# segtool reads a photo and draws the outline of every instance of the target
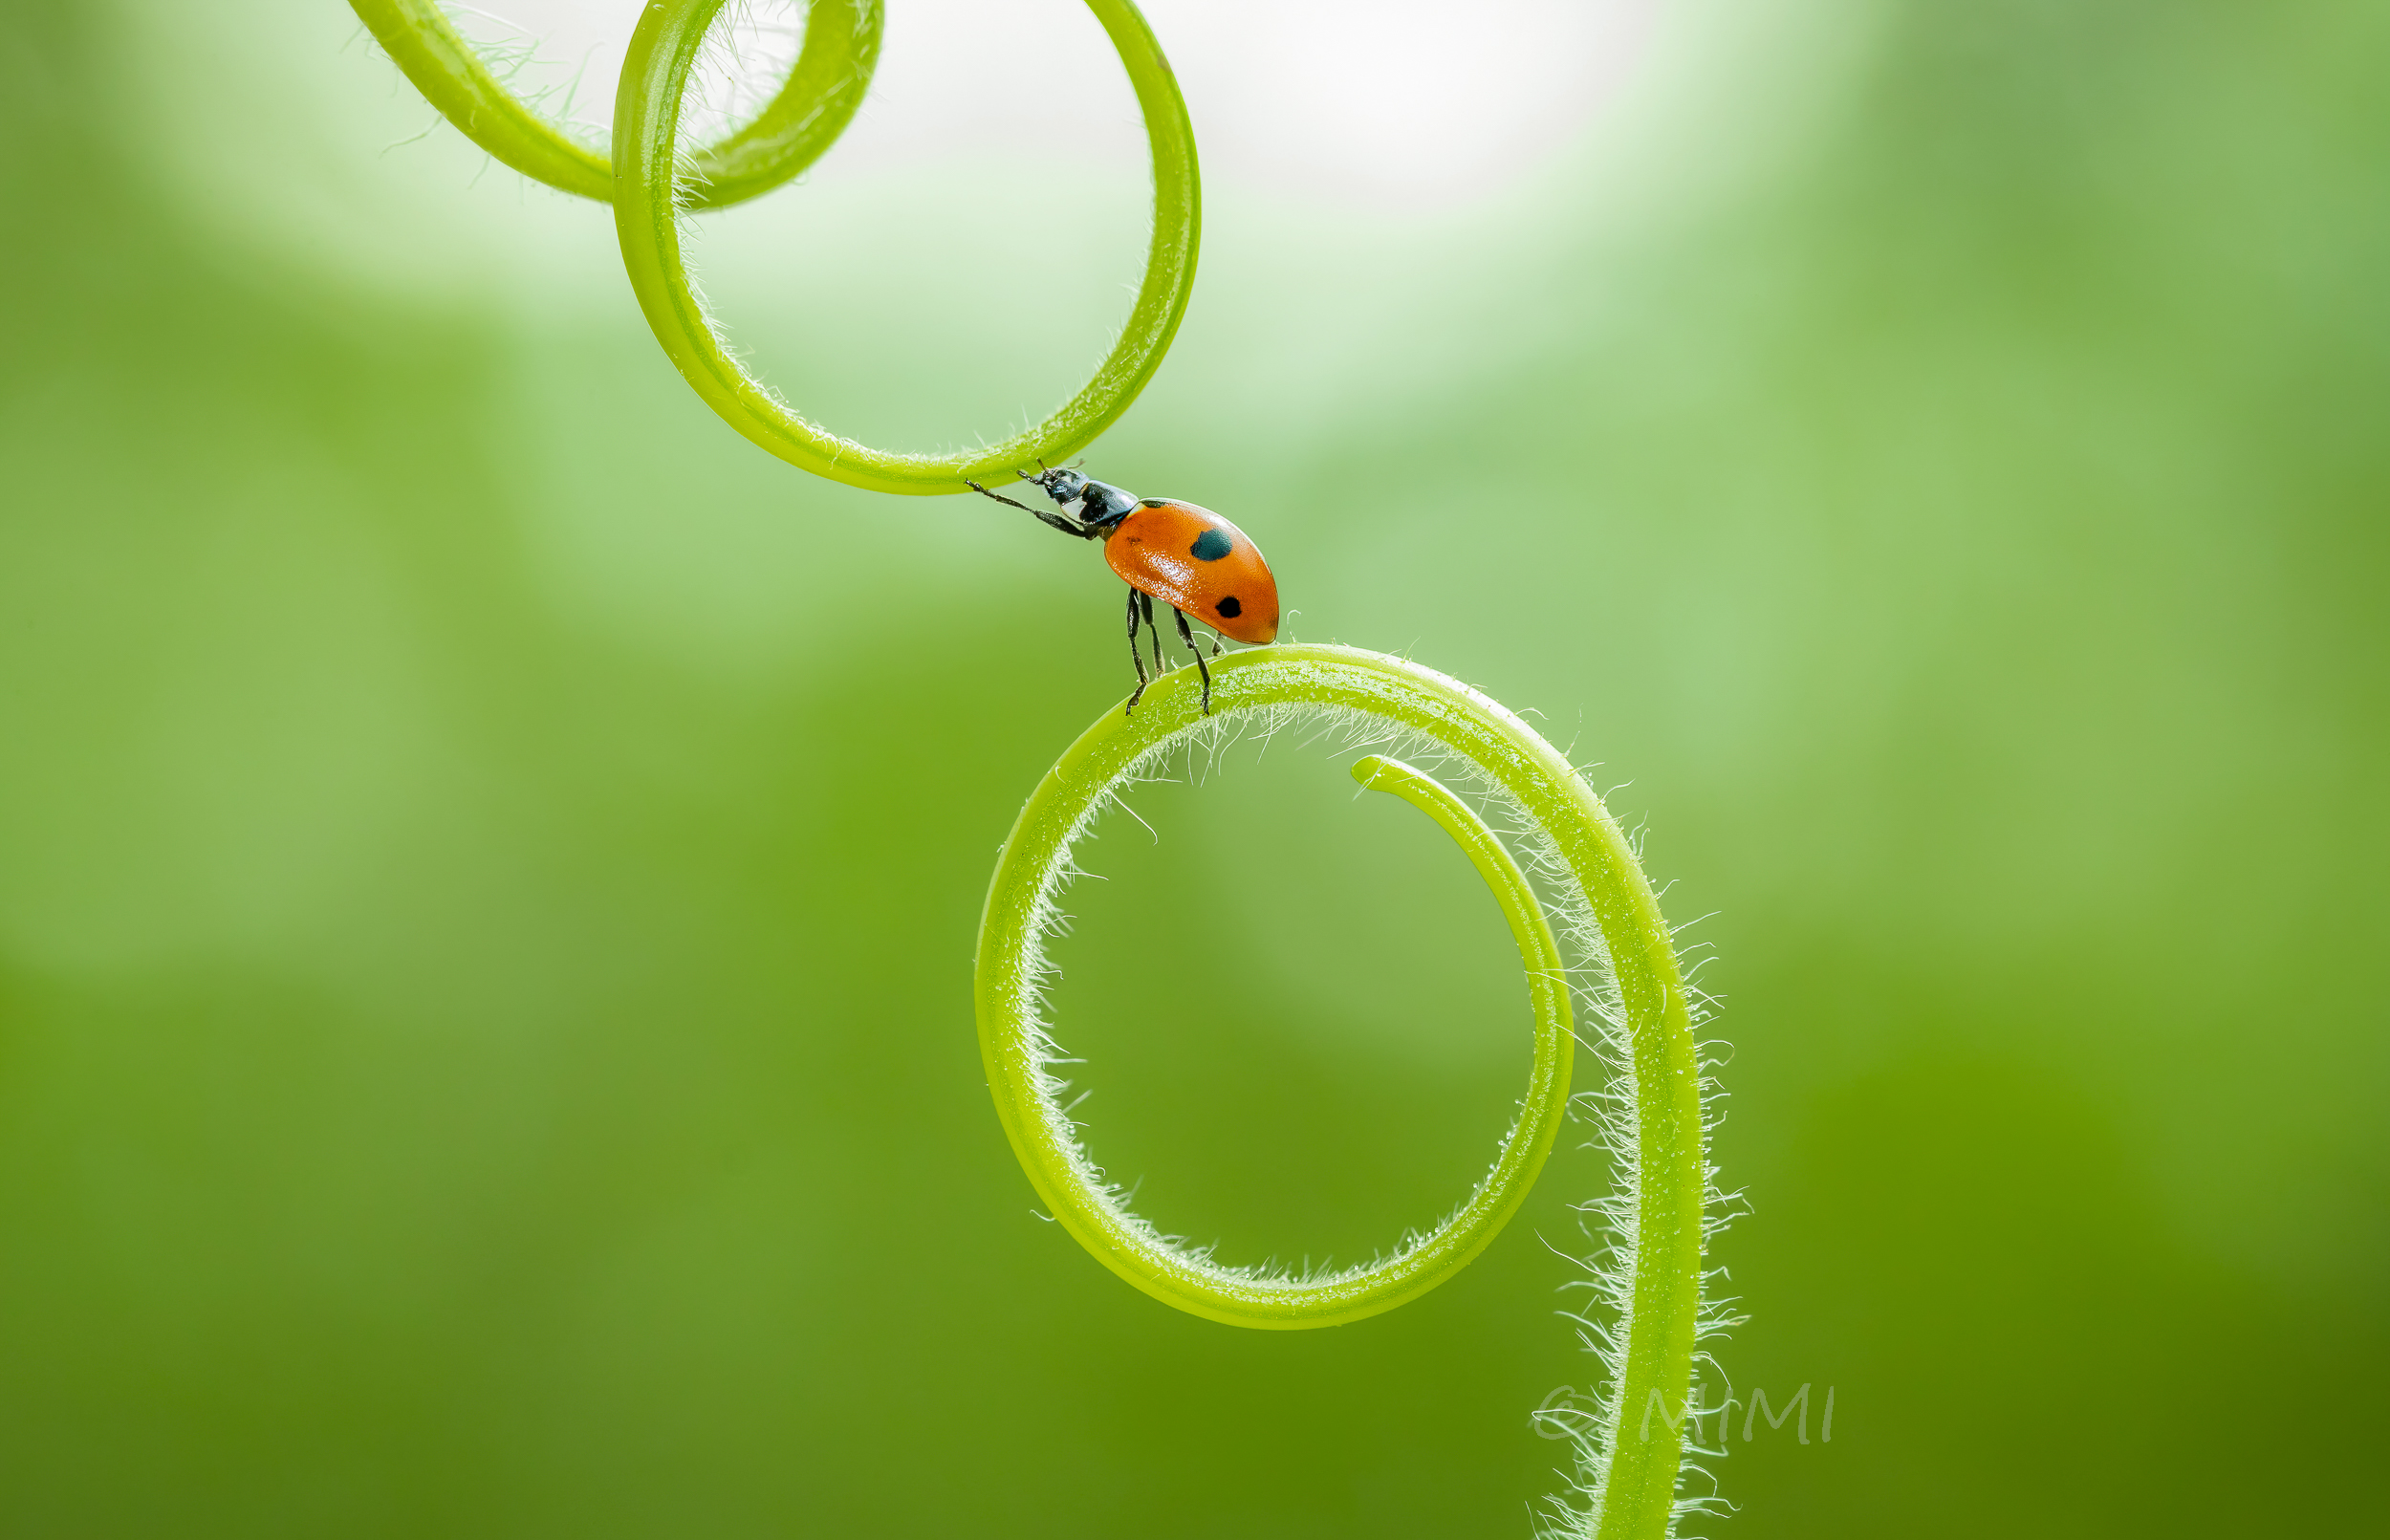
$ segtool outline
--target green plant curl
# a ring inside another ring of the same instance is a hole
[[[1564,1508],[1558,1532],[1590,1540],[1660,1540],[1705,1499],[1681,1499],[1692,1367],[1701,1336],[1724,1323],[1703,1300],[1705,1241],[1716,1224],[1691,990],[1633,845],[1563,755],[1497,702],[1416,663],[1357,649],[1285,644],[1213,662],[1210,713],[1184,669],[1156,681],[1134,712],[1108,711],[1048,772],[1021,813],[999,858],[980,929],[975,994],[983,1056],[1001,1123],[1033,1186],[1070,1234],[1122,1279],[1173,1307],[1224,1323],[1282,1331],[1346,1324],[1398,1307],[1447,1281],[1490,1244],[1526,1198],[1570,1109],[1575,1000],[1589,1006],[1607,1085],[1575,1102],[1591,1114],[1615,1164],[1614,1192],[1583,1208],[1606,1222],[1606,1246],[1585,1265],[1601,1312],[1574,1314],[1609,1374],[1595,1410],[1573,1424],[1583,1507]],[[1503,909],[1525,965],[1535,1045],[1527,1095],[1489,1171],[1453,1214],[1368,1265],[1313,1276],[1228,1266],[1157,1231],[1096,1168],[1057,1097],[1060,1055],[1041,1017],[1049,935],[1076,841],[1120,792],[1175,753],[1221,745],[1230,734],[1318,723],[1458,769],[1481,801],[1503,814],[1560,918],[1560,938],[1512,851],[1461,795],[1404,758],[1369,753],[1351,768],[1362,787],[1400,794],[1431,816],[1467,853]],[[500,161],[554,187],[613,203],[625,266],[649,324],[687,382],[740,433],[799,467],[870,490],[931,495],[1076,453],[1126,410],[1160,365],[1192,292],[1201,195],[1191,127],[1165,58],[1131,0],[1087,0],[1127,67],[1151,141],[1156,206],[1148,267],[1127,327],[1090,382],[1044,423],[991,447],[946,456],[890,454],[836,436],[796,415],[742,367],[723,344],[682,259],[680,215],[753,197],[812,164],[851,119],[878,59],[880,0],[813,0],[802,54],[780,93],[754,121],[684,160],[677,145],[684,93],[707,30],[727,0],[648,0],[625,55],[611,160],[573,141],[507,89],[432,0],[351,0],[379,41],[445,116]]]
[[[1279,1330],[1342,1325],[1397,1307],[1450,1278],[1488,1245],[1526,1196],[1569,1102],[1571,990],[1592,1005],[1610,1084],[1593,1102],[1616,1166],[1617,1191],[1588,1208],[1609,1221],[1607,1254],[1588,1265],[1611,1320],[1579,1316],[1609,1371],[1610,1389],[1578,1435],[1583,1509],[1567,1512],[1566,1532],[1609,1540],[1660,1540],[1690,1502],[1678,1499],[1685,1448],[1676,1427],[1686,1404],[1698,1335],[1717,1322],[1704,1314],[1702,1261],[1712,1202],[1695,1018],[1672,937],[1629,840],[1567,759],[1517,717],[1478,691],[1404,660],[1339,646],[1277,645],[1213,662],[1210,715],[1188,669],[1163,676],[1130,712],[1108,710],[1048,771],[1021,812],[1001,853],[983,914],[975,972],[982,1054],[998,1115],[1027,1176],[1053,1214],[1092,1255],[1135,1287],[1180,1310],[1232,1325]],[[1489,1174],[1445,1223],[1367,1266],[1312,1277],[1230,1266],[1159,1232],[1096,1167],[1059,1099],[1061,1055],[1044,1022],[1045,938],[1057,927],[1075,843],[1121,792],[1178,754],[1218,746],[1239,733],[1320,725],[1452,766],[1514,830],[1581,961],[1573,980],[1535,893],[1507,847],[1454,792],[1408,762],[1372,753],[1351,770],[1362,786],[1395,792],[1428,813],[1464,848],[1501,903],[1527,967],[1536,1049],[1528,1094]],[[1668,1415],[1657,1439],[1640,1413],[1653,1399]]]
[[[994,445],[943,455],[881,451],[840,437],[802,417],[750,373],[725,345],[689,275],[682,251],[675,154],[684,90],[706,32],[726,0],[653,0],[643,11],[624,61],[614,127],[616,220],[626,271],[652,330],[686,382],[729,424],[754,443],[800,468],[868,490],[923,495],[964,492],[966,480],[1002,480],[1039,462],[1061,462],[1087,445],[1124,412],[1154,375],[1175,334],[1192,291],[1200,227],[1200,184],[1192,128],[1174,76],[1149,27],[1130,0],[1086,0],[1128,69],[1151,148],[1156,205],[1146,271],[1127,324],[1088,382],[1044,422]]]
[[[718,208],[750,199],[789,182],[818,159],[842,133],[862,101],[877,64],[883,30],[882,0],[813,0],[799,57],[782,88],[754,119],[688,157],[683,201],[690,208]],[[352,8],[386,54],[448,122],[502,163],[558,190],[606,203],[615,199],[615,168],[607,152],[579,142],[511,90],[436,0],[351,0]]]

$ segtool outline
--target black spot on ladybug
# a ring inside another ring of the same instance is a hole
[[[1234,618],[1242,614],[1242,605],[1238,598],[1232,596],[1221,599],[1216,606],[1217,613],[1226,618]]]
[[[1214,561],[1227,557],[1233,550],[1232,541],[1217,528],[1205,530],[1190,547],[1190,553],[1200,560]]]

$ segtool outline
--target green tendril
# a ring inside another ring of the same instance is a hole
[[[1583,1208],[1608,1230],[1586,1270],[1598,1309],[1573,1314],[1608,1374],[1595,1411],[1575,1421],[1579,1505],[1562,1507],[1556,1532],[1590,1540],[1661,1540],[1705,1498],[1680,1498],[1698,1338],[1726,1323],[1702,1300],[1704,1245],[1715,1223],[1694,1011],[1672,940],[1630,841],[1563,756],[1499,704],[1427,668],[1355,648],[1287,645],[1241,653],[1212,663],[1211,712],[1184,669],[1147,688],[1135,713],[1108,710],[1049,771],[1024,808],[999,858],[980,929],[975,997],[983,1054],[998,1114],[1026,1174],[1058,1221],[1106,1268],[1169,1306],[1235,1326],[1286,1330],[1341,1325],[1396,1308],[1446,1282],[1492,1242],[1531,1190],[1571,1105],[1575,1000],[1588,1007],[1607,1084],[1580,1101],[1614,1160],[1616,1188]],[[1451,767],[1511,830],[1561,922],[1558,939],[1520,860],[1461,794],[1405,760],[1373,752],[1351,767],[1356,781],[1419,806],[1466,852],[1501,906],[1522,956],[1534,1028],[1530,1088],[1488,1172],[1453,1214],[1368,1265],[1308,1276],[1224,1264],[1140,1219],[1092,1160],[1058,1098],[1061,1056],[1042,1018],[1046,952],[1076,842],[1122,791],[1177,753],[1218,748],[1238,733],[1319,723]],[[618,96],[612,159],[576,141],[508,89],[433,0],[351,0],[383,48],[448,119],[499,161],[556,188],[612,203],[631,284],[655,334],[688,383],[737,431],[798,467],[869,490],[933,495],[1073,455],[1119,417],[1159,368],[1190,295],[1201,219],[1197,161],[1184,103],[1152,33],[1130,0],[1087,0],[1128,69],[1152,147],[1156,215],[1146,271],[1126,328],[1089,383],[1044,423],[992,447],[944,456],[887,453],[837,437],[794,413],[730,356],[694,287],[681,251],[680,215],[769,191],[816,160],[851,120],[874,70],[882,34],[880,0],[813,0],[801,55],[778,96],[754,120],[684,161],[677,147],[684,94],[706,32],[728,0],[649,0],[629,45]]]
[[[883,33],[881,0],[813,0],[800,56],[780,92],[757,118],[708,147],[684,156],[678,142],[686,86],[707,32],[728,0],[653,0],[643,8],[623,62],[610,152],[580,143],[511,91],[435,0],[351,0],[355,11],[411,81],[450,122],[502,163],[551,186],[614,205],[623,261],[644,315],[685,381],[728,423],[751,441],[802,469],[866,489],[925,496],[967,491],[967,481],[1007,479],[1012,471],[1069,459],[1125,412],[1160,367],[1191,296],[1200,230],[1200,181],[1191,122],[1165,56],[1132,0],[1087,0],[1125,65],[1147,130],[1156,196],[1146,270],[1127,323],[1087,384],[1042,423],[993,445],[941,455],[875,450],[808,421],[751,375],[726,345],[690,275],[682,249],[681,214],[736,204],[783,184],[818,159],[853,119],[875,69]]]
[[[1491,1242],[1532,1186],[1570,1100],[1571,994],[1590,1006],[1609,1084],[1587,1104],[1615,1160],[1617,1190],[1586,1209],[1607,1222],[1607,1244],[1587,1268],[1603,1311],[1577,1314],[1608,1371],[1609,1390],[1578,1434],[1581,1507],[1565,1511],[1564,1532],[1611,1540],[1657,1540],[1672,1529],[1684,1461],[1684,1420],[1698,1335],[1717,1323],[1704,1315],[1702,1266],[1711,1191],[1693,1009],[1669,931],[1627,837],[1566,759],[1516,716],[1480,693],[1411,662],[1352,648],[1286,645],[1240,653],[1212,663],[1212,713],[1203,714],[1199,683],[1183,669],[1150,686],[1133,714],[1110,709],[1049,770],[1020,813],[998,861],[980,928],[975,994],[983,1056],[997,1112],[1023,1168],[1053,1215],[1098,1260],[1134,1286],[1175,1308],[1228,1324],[1274,1330],[1335,1326],[1392,1309],[1446,1281]],[[1412,800],[1462,845],[1502,906],[1525,963],[1536,1039],[1529,1093],[1488,1175],[1446,1221],[1369,1266],[1302,1277],[1225,1264],[1138,1218],[1088,1153],[1059,1099],[1062,1056],[1043,1019],[1047,937],[1057,927],[1075,843],[1119,793],[1173,758],[1301,724],[1438,760],[1510,826],[1560,922],[1573,967],[1511,850],[1452,789],[1403,760],[1372,753],[1352,767],[1358,782]]]
[[[965,480],[1008,479],[1013,470],[1068,459],[1119,417],[1151,379],[1174,336],[1192,290],[1200,222],[1199,180],[1192,128],[1169,65],[1141,13],[1129,0],[1087,0],[1127,67],[1151,143],[1156,209],[1146,271],[1127,324],[1089,382],[1042,423],[991,446],[943,455],[884,452],[840,437],[800,416],[745,369],[726,347],[688,273],[682,251],[675,167],[681,105],[685,83],[706,30],[726,0],[655,0],[642,12],[624,63],[614,131],[617,225],[625,266],[650,327],[686,381],[731,427],[799,468],[869,490],[925,495],[967,491]]]
[[[688,158],[683,206],[700,209],[728,206],[781,185],[817,160],[843,131],[861,102],[877,63],[884,26],[881,0],[813,0],[800,56],[783,87],[756,118]],[[606,149],[582,143],[511,90],[436,0],[351,0],[354,11],[400,69],[450,123],[499,162],[558,190],[606,203],[616,198],[615,169]]]

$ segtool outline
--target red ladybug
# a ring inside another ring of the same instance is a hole
[[[1179,500],[1137,499],[1125,491],[1065,467],[1020,478],[1037,484],[1065,512],[1047,511],[995,493],[975,482],[966,483],[984,495],[1030,512],[1053,528],[1084,539],[1103,539],[1106,562],[1129,586],[1126,630],[1140,683],[1127,704],[1132,712],[1149,681],[1136,642],[1141,620],[1151,634],[1156,679],[1162,670],[1161,632],[1154,619],[1153,601],[1157,597],[1173,607],[1179,637],[1194,657],[1203,679],[1203,710],[1209,711],[1209,670],[1187,623],[1189,611],[1219,633],[1248,643],[1269,643],[1278,632],[1279,605],[1274,579],[1259,550],[1234,524],[1206,510]]]

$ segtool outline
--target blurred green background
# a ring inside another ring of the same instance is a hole
[[[1455,1284],[1393,1315],[1317,1334],[1236,1333],[1135,1294],[1037,1216],[984,1094],[967,994],[976,911],[998,841],[1037,774],[1124,686],[1116,584],[1086,551],[978,501],[882,499],[809,480],[738,440],[675,380],[619,282],[607,215],[516,180],[428,118],[335,0],[12,6],[0,64],[0,1532],[12,1536],[1522,1535],[1557,1478],[1528,1410],[1595,1371],[1555,1312],[1598,1159],[1567,1151],[1504,1241]],[[1834,1442],[1761,1428],[1717,1465],[1737,1536],[2378,1533],[2390,1241],[2383,992],[2384,515],[2390,505],[2390,8],[2328,0],[1839,0],[1368,7],[1155,4],[1207,148],[1205,271],[1175,355],[1091,468],[1228,512],[1271,553],[1301,636],[1404,651],[1545,717],[1633,822],[1727,1007],[1724,1173],[1752,1206],[1720,1247],[1750,1319],[1718,1354],[1738,1391],[1836,1387]],[[1243,1257],[1359,1254],[1460,1196],[1505,1121],[1526,1056],[1514,959],[1483,890],[1425,823],[1286,744],[1199,789],[1158,787],[1092,850],[1059,1004],[1098,1154],[1158,1219]],[[704,242],[712,292],[776,384],[839,427],[920,448],[999,430],[1063,391],[1124,311],[1145,228],[1134,113],[1083,11],[893,3],[887,73],[850,147]]]

